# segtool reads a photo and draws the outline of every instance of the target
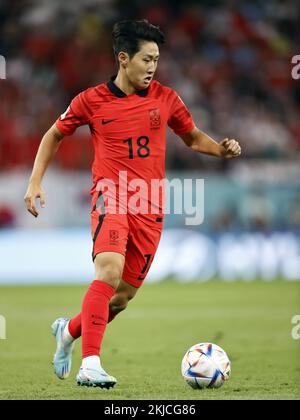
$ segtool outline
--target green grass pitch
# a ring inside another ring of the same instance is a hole
[[[126,311],[121,314],[108,326],[102,348],[102,364],[107,371],[118,378],[119,383],[114,389],[108,390],[81,388],[76,385],[75,377],[80,364],[81,343],[77,342],[71,377],[65,381],[59,381],[53,373],[51,362],[54,349],[54,339],[50,333],[50,326],[53,320],[60,316],[71,316],[77,314],[86,286],[0,287],[0,314],[7,318],[7,340],[0,340],[0,399],[102,399],[106,400],[121,399],[166,399],[170,400],[191,399],[300,399],[300,340],[293,340],[291,334],[292,327],[291,319],[296,314],[300,314],[300,283],[270,282],[234,283],[214,282],[207,283],[179,284],[170,281],[161,284],[144,285]],[[186,350],[197,342],[213,342],[224,348],[232,362],[232,375],[230,380],[223,388],[216,390],[194,390],[184,383],[180,373],[181,360]]]

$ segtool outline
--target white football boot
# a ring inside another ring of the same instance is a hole
[[[82,366],[81,366],[77,376],[77,383],[79,386],[96,387],[104,388],[108,389],[113,387],[117,382],[116,378],[109,375],[105,372],[100,363],[100,360],[98,356],[92,356],[83,360]]]

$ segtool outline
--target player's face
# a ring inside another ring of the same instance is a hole
[[[128,63],[126,70],[127,76],[133,86],[138,90],[144,89],[148,87],[150,83],[153,78],[157,68],[159,56],[159,50],[158,45],[154,42],[142,42],[140,45],[140,49],[132,58]]]

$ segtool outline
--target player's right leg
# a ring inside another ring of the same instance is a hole
[[[82,340],[82,364],[77,377],[77,381],[78,385],[85,386],[107,388],[113,387],[116,384],[117,380],[105,372],[101,365],[100,358],[100,350],[102,341],[107,325],[109,314],[109,303],[115,292],[118,287],[123,271],[125,259],[122,254],[114,252],[101,252],[95,256],[95,264],[96,278],[91,285],[88,290],[83,301],[81,316]]]
[[[81,314],[74,318],[62,328],[60,320],[53,326],[59,349],[56,353],[56,361],[59,366],[56,370],[60,377],[65,376],[66,365],[65,361],[61,362],[59,354],[63,355],[61,341],[63,336],[62,331],[66,331],[70,337],[74,339],[82,335],[82,364],[77,377],[77,385],[89,386],[110,387],[115,385],[116,379],[107,374],[103,369],[100,362],[100,350],[103,337],[109,317],[109,303],[119,285],[124,267],[128,230],[127,216],[112,214],[106,211],[103,200],[99,200],[99,207],[93,198],[91,218],[91,230],[93,241],[93,257],[96,275],[85,296],[83,301]],[[103,198],[99,193],[98,199]]]
[[[56,339],[57,345],[53,361],[54,370],[59,379],[65,379],[69,377],[72,365],[72,356],[75,340],[81,337],[81,313],[70,320],[66,318],[58,318],[52,325],[52,333]],[[112,321],[119,313],[125,310],[130,300],[134,298],[139,288],[134,287],[122,280],[121,280],[116,291],[109,304],[109,312],[108,323]]]

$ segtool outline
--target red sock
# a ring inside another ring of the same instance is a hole
[[[108,284],[98,280],[95,280],[90,286],[83,300],[81,317],[82,331],[82,357],[84,358],[95,355],[99,356],[102,341],[108,320],[109,310],[109,302],[115,292],[114,288]]]
[[[71,319],[70,319],[68,327],[70,335],[75,339],[77,339],[81,337],[82,330],[81,325],[81,313],[79,314]],[[109,323],[114,320],[114,319],[117,315],[118,314],[114,312],[110,309],[109,308],[109,312],[108,323]]]
[[[69,321],[68,327],[70,335],[75,339],[79,339],[77,338],[81,337],[81,313],[80,313]]]

